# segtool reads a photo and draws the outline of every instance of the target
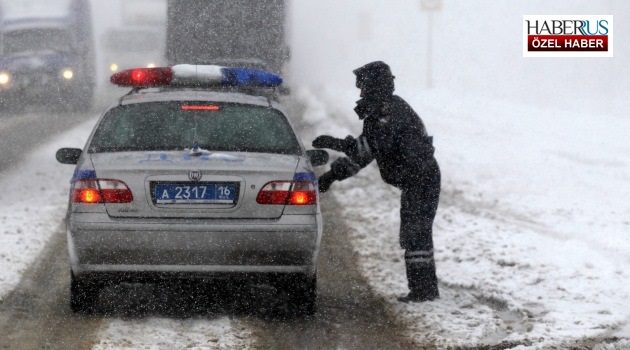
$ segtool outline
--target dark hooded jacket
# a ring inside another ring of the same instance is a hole
[[[354,71],[357,77],[357,87],[362,88],[362,99],[358,101],[355,110],[359,117],[364,122],[362,134],[356,139],[350,136],[345,139],[345,146],[343,150],[353,162],[362,168],[368,165],[372,160],[376,159],[382,177],[385,182],[400,188],[408,188],[426,182],[427,178],[439,177],[439,170],[437,162],[434,157],[434,148],[432,144],[432,137],[428,136],[426,129],[420,118],[402,98],[393,94],[394,88],[394,78],[389,68],[385,63],[378,61],[364,66]]]
[[[348,139],[349,144],[347,155],[362,168],[368,165],[372,160],[376,159],[382,178],[387,183],[403,189],[420,183],[422,177],[427,177],[439,171],[434,155],[434,148],[432,144],[432,138],[427,135],[426,129],[420,118],[406,102],[398,96],[393,95],[388,99],[383,101],[382,105],[363,116],[364,125],[362,134],[354,140]]]

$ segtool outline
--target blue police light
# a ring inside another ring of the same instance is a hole
[[[275,74],[262,70],[243,68],[222,68],[222,73],[223,77],[222,84],[230,86],[247,86],[270,87],[275,87],[281,85],[283,81],[281,77]]]
[[[184,64],[171,67],[147,68],[142,68],[126,70],[112,75],[110,81],[114,84],[119,86],[136,87],[155,87],[166,86],[189,87],[223,86],[246,87],[276,87],[281,85],[283,81],[280,76],[270,72],[262,70],[246,68],[232,68],[210,65],[191,65]]]

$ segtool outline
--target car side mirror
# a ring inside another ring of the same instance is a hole
[[[59,163],[66,164],[77,164],[80,157],[82,153],[82,150],[77,148],[60,148],[56,153],[56,158]]]
[[[327,151],[319,149],[315,150],[310,150],[306,151],[306,155],[310,160],[313,166],[319,166],[327,164],[329,160],[329,155]]]
[[[291,93],[291,88],[283,85],[278,87],[278,93],[282,95],[290,95]]]

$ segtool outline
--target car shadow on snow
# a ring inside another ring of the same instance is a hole
[[[150,317],[165,317],[179,319],[204,317],[213,318],[226,315],[246,317],[251,316],[263,319],[280,320],[306,317],[299,311],[299,306],[292,302],[291,296],[286,289],[279,288],[270,283],[266,284],[248,284],[222,280],[211,282],[200,282],[192,283],[176,281],[167,281],[155,283],[124,283],[111,285],[101,291],[95,312],[95,316],[119,317],[129,319],[140,319]]]

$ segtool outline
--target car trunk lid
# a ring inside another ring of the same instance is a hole
[[[299,159],[297,155],[288,155],[261,153],[215,152],[205,151],[193,156],[190,151],[170,151],[168,152],[136,152],[98,153],[90,154],[98,179],[112,179],[124,182],[133,193],[133,200],[129,203],[105,203],[106,211],[111,217],[132,218],[230,218],[271,219],[281,217],[285,205],[261,205],[256,202],[258,192],[267,182],[293,179]]]

